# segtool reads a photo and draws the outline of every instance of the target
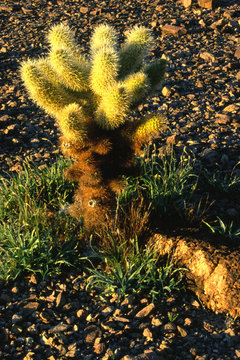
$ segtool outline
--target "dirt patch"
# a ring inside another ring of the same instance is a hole
[[[217,246],[209,243],[204,240],[200,240],[193,237],[177,236],[173,237],[169,237],[165,235],[155,234],[150,240],[162,255],[166,255],[174,250],[174,260],[176,264],[186,267],[189,271],[186,272],[187,279],[189,279],[190,287],[207,307],[215,312],[227,313],[233,317],[240,317],[240,248],[231,248],[221,244]]]

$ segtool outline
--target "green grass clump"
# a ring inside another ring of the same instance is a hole
[[[234,175],[234,171],[236,167],[240,165],[240,163],[237,163],[234,167],[231,173],[226,173],[219,170],[215,171],[212,175],[207,171],[205,171],[205,178],[208,185],[211,191],[215,196],[219,197],[223,197],[239,189],[240,185],[240,177],[236,175]]]
[[[68,164],[65,160],[61,159],[51,166],[46,166],[43,170],[39,170],[35,167],[31,167],[29,163],[25,163],[24,170],[25,171],[10,179],[0,178],[0,278],[5,280],[14,279],[27,272],[39,273],[43,278],[50,272],[59,272],[62,265],[72,265],[71,259],[77,250],[78,224],[66,214],[60,211],[63,206],[70,200],[74,190],[74,185],[63,178],[63,171]]]
[[[219,223],[215,225],[207,223],[209,222],[203,221],[203,222],[210,230],[213,234],[219,235],[223,238],[231,240],[239,240],[240,238],[240,228],[234,230],[233,227],[233,221],[232,221],[228,224],[224,222],[221,218],[217,217],[218,222]]]
[[[117,294],[119,300],[131,294],[148,294],[153,302],[161,297],[168,296],[172,294],[183,290],[183,276],[184,268],[177,268],[173,263],[173,257],[162,265],[158,253],[150,247],[146,246],[142,249],[140,249],[137,237],[129,240],[127,248],[126,243],[118,244],[110,233],[109,237],[112,245],[111,249],[100,250],[100,252],[95,253],[95,256],[102,261],[103,266],[100,270],[93,266],[88,269],[91,275],[89,276],[87,288],[95,288],[100,291],[100,295],[103,300],[112,295]],[[129,252],[129,241],[131,244]]]
[[[120,197],[120,203],[124,204],[139,196],[139,192],[147,203],[151,203],[152,209],[159,217],[167,215],[169,217],[176,212],[176,209],[184,209],[185,203],[190,200],[197,186],[198,177],[194,172],[194,160],[184,151],[178,160],[173,150],[169,153],[161,156],[154,155],[151,157],[141,159],[142,175],[136,178],[127,178],[127,185]]]

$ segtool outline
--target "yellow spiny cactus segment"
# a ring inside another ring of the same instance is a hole
[[[103,47],[107,48],[108,47],[112,48],[116,50],[117,50],[117,35],[113,27],[103,24],[96,28],[91,39],[91,51],[92,53],[97,51]]]
[[[40,62],[36,61],[28,60],[23,63],[20,70],[22,79],[28,91],[31,98],[41,107],[50,114],[56,116],[57,113],[62,110],[62,108],[72,102],[72,96],[58,83],[55,79],[53,74],[47,64],[43,64],[42,59]],[[48,75],[43,71],[43,67],[48,69],[50,77],[46,79],[45,75]]]
[[[75,37],[74,34],[68,26],[61,23],[62,24],[55,25],[51,28],[48,34],[48,40],[51,46],[52,50],[56,50],[64,48],[70,49],[74,49],[77,45],[75,41]]]
[[[98,109],[96,113],[96,121],[102,128],[107,129],[114,129],[118,127],[124,123],[129,110],[129,99],[124,89],[117,86],[112,86],[114,87],[109,87],[102,100]]]
[[[109,47],[110,48],[105,48],[99,49],[99,51],[93,54],[92,59],[91,77],[90,75],[92,89],[97,95],[102,96],[106,93],[106,89],[110,86],[114,85],[116,83],[116,79],[118,71],[118,56],[115,50]]]
[[[66,86],[73,90],[77,91],[86,90],[88,89],[88,81],[89,73],[90,69],[86,62],[77,62],[74,57],[65,50],[61,49],[52,51],[49,55],[52,66],[64,84]]]
[[[56,50],[63,49],[70,51],[77,61],[82,62],[80,63],[85,62],[85,59],[81,52],[75,39],[75,37],[74,33],[70,28],[70,27],[61,23],[62,24],[55,25],[51,28],[48,34],[48,40],[50,44],[51,48],[52,51]]]
[[[144,58],[148,53],[153,44],[153,38],[150,30],[144,27],[140,26],[136,26],[128,32],[126,40],[124,44],[120,53],[120,70],[119,74],[120,78],[124,77],[137,69],[141,65]]]
[[[166,121],[163,116],[159,114],[155,114],[155,115],[148,116],[140,122],[140,123],[135,130],[133,134],[133,141],[135,148],[139,150],[142,145],[153,137],[157,135],[165,124],[167,122]]]
[[[130,44],[134,44],[136,45],[144,51],[147,52],[152,47],[153,43],[153,37],[150,30],[142,26],[135,25],[127,34],[126,41],[126,45]]]
[[[138,104],[139,102],[145,98],[150,90],[149,82],[146,74],[142,72],[138,72],[128,76],[125,80],[122,85],[124,88],[127,94],[129,95],[131,104],[132,105]]]
[[[55,72],[52,67],[48,58],[40,58],[36,61],[34,61],[34,63],[37,67],[41,74],[44,74],[44,77],[50,81],[52,83],[58,85],[62,84],[61,83]]]
[[[74,143],[83,143],[87,138],[87,124],[84,120],[84,115],[81,108],[78,104],[74,103],[72,103],[65,107],[59,116],[58,115],[59,126],[63,134],[69,142]]]

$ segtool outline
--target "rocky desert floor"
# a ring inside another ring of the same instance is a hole
[[[154,110],[162,112],[168,120],[168,128],[157,140],[157,152],[172,144],[178,153],[185,149],[195,156],[197,164],[207,169],[210,175],[219,170],[223,175],[233,172],[240,177],[240,167],[236,165],[240,160],[240,3],[236,0],[219,0],[215,9],[211,10],[200,7],[194,0],[191,7],[185,8],[181,1],[170,0],[102,1],[53,0],[49,1],[3,0],[0,5],[0,25],[1,29],[0,50],[0,175],[15,174],[22,170],[24,160],[31,160],[40,167],[58,157],[58,130],[53,120],[30,101],[20,79],[19,68],[22,61],[44,55],[48,52],[46,33],[52,25],[62,22],[71,26],[83,51],[87,56],[89,39],[96,24],[105,23],[113,25],[118,32],[120,40],[124,40],[124,32],[137,23],[151,28],[155,37],[155,45],[150,56],[158,58],[165,57],[168,61],[167,75],[164,84],[147,103],[140,106],[135,116]],[[57,276],[49,276],[43,281],[34,276],[7,283],[1,283],[0,300],[0,359],[85,359],[163,359],[230,360],[240,358],[240,325],[239,318],[234,319],[226,313],[220,314],[207,309],[194,293],[188,292],[177,298],[164,299],[156,304],[150,304],[147,296],[140,299],[128,298],[119,304],[114,297],[104,304],[93,292],[85,292],[86,276],[73,273]],[[240,196],[218,199],[213,208],[213,215],[226,216],[240,226]],[[170,314],[176,314],[176,320],[172,321]]]

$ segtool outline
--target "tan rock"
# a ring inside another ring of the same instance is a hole
[[[186,7],[187,7],[191,6],[192,2],[192,0],[182,0],[182,4]]]
[[[179,265],[184,267],[189,270],[185,272],[186,277],[194,281],[195,285],[193,290],[205,306],[216,312],[227,313],[233,317],[240,316],[240,269],[239,265],[240,261],[240,253],[238,249],[229,251],[222,245],[215,247],[206,240],[202,241],[192,238],[178,237],[170,238],[156,234],[151,241],[157,248],[160,254],[165,255],[174,250],[174,262]]]
[[[217,5],[217,0],[198,0],[198,5],[203,8],[209,9],[210,10],[214,9]]]
[[[172,35],[177,36],[182,35],[187,33],[187,30],[182,26],[170,25],[172,24],[167,24],[162,26],[161,25],[161,30],[163,34],[170,35]]]
[[[152,303],[148,305],[138,312],[135,316],[135,317],[141,319],[139,318],[143,318],[147,316],[155,309],[155,305]]]
[[[80,7],[80,13],[85,14],[89,11],[88,7]]]

